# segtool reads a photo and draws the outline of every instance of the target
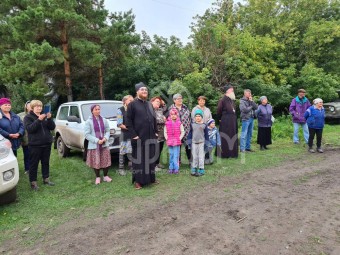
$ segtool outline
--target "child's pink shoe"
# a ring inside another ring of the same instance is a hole
[[[113,180],[108,176],[104,176],[104,179],[103,177],[104,182],[110,182]]]
[[[100,176],[99,178],[98,176],[95,181],[96,186],[97,185],[100,184],[101,180]]]

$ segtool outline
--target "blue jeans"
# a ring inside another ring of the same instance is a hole
[[[294,143],[298,143],[299,141],[299,130],[300,126],[302,127],[303,131],[304,139],[306,144],[308,143],[309,135],[308,125],[305,123],[306,124],[300,123],[293,123],[294,129],[293,141]]]
[[[179,162],[180,146],[168,146],[169,154],[170,154],[169,165],[169,170],[173,170],[178,171],[179,169]]]
[[[242,121],[242,128],[240,140],[240,150],[243,151],[247,149],[248,150],[252,149],[251,148],[251,142],[253,130],[254,123],[254,119],[252,118],[249,119],[244,121]]]

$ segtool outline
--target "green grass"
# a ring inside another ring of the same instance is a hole
[[[20,149],[18,157],[20,170],[20,178],[18,186],[18,202],[0,207],[0,227],[1,231],[0,244],[6,240],[13,239],[19,240],[26,245],[31,245],[48,231],[57,227],[73,219],[90,220],[94,217],[105,217],[114,213],[120,209],[132,206],[142,209],[143,201],[148,200],[164,203],[174,202],[184,194],[191,191],[198,186],[218,181],[220,177],[237,175],[252,171],[255,171],[280,165],[283,161],[289,161],[306,155],[306,147],[302,145],[293,145],[291,140],[292,132],[292,126],[284,139],[277,137],[273,138],[273,143],[268,151],[259,151],[257,145],[253,145],[257,153],[247,153],[245,157],[241,156],[237,159],[220,159],[214,164],[206,167],[206,176],[198,178],[191,177],[189,168],[184,159],[180,175],[168,175],[165,170],[156,175],[161,184],[135,191],[131,183],[131,173],[125,177],[118,176],[114,171],[117,167],[117,161],[108,174],[113,178],[113,183],[104,183],[95,187],[94,182],[95,177],[93,172],[82,160],[80,153],[73,152],[69,158],[59,159],[56,151],[52,149],[51,162],[51,180],[57,184],[53,187],[46,187],[41,184],[41,171],[38,171],[38,181],[40,188],[37,193],[30,190],[28,178],[23,172],[22,152]],[[326,125],[324,132],[324,141],[331,147],[340,147],[340,137],[339,126],[332,126]],[[281,129],[289,129],[287,120],[281,122],[276,122],[274,128],[278,134]],[[233,187],[225,187],[226,193],[231,189],[242,189],[244,184],[238,184]],[[167,150],[165,149],[162,155],[162,160],[165,165],[167,161]],[[256,141],[256,131],[254,131],[253,141]],[[183,153],[182,158],[186,159]]]

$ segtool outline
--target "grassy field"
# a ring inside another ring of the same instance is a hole
[[[270,167],[276,166],[285,161],[296,158],[298,153],[308,155],[306,145],[294,145],[291,140],[292,126],[289,121],[284,119],[275,123],[273,135],[273,143],[268,151],[259,151],[258,146],[254,144],[255,153],[248,153],[236,159],[220,159],[214,164],[206,167],[206,175],[200,178],[190,177],[188,163],[184,161],[179,175],[168,175],[165,170],[156,174],[160,184],[149,187],[136,191],[131,183],[131,173],[124,177],[119,176],[115,171],[117,167],[117,158],[108,174],[113,178],[113,183],[103,183],[99,186],[94,185],[95,176],[92,170],[86,166],[81,157],[81,153],[73,152],[68,158],[60,159],[57,154],[56,150],[52,150],[51,161],[51,180],[57,184],[53,187],[43,186],[41,182],[41,171],[38,172],[38,183],[40,187],[38,193],[30,190],[28,178],[23,172],[23,163],[21,149],[18,156],[20,171],[20,179],[18,187],[18,202],[0,207],[0,227],[1,231],[0,244],[5,240],[14,238],[22,240],[27,245],[33,245],[35,240],[43,235],[48,231],[70,220],[80,217],[90,220],[94,217],[105,217],[124,207],[139,205],[145,198],[166,203],[178,199],[181,195],[195,187],[209,183],[216,182],[220,176],[231,176]],[[324,132],[324,142],[326,147],[340,147],[340,125],[326,125]],[[163,150],[162,161],[166,166],[167,158],[167,151]],[[256,131],[254,130],[253,142],[256,141]]]

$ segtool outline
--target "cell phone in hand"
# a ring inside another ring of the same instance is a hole
[[[51,105],[44,105],[43,112],[44,114],[48,114],[47,113],[51,112]]]

